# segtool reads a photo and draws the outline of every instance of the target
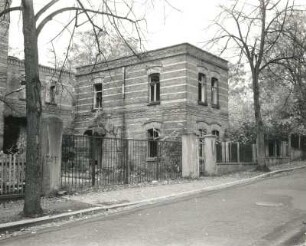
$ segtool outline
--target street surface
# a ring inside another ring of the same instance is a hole
[[[205,192],[188,198],[173,200],[162,204],[152,205],[106,217],[98,216],[87,221],[77,222],[38,232],[34,234],[11,238],[5,241],[0,241],[0,245],[44,246],[51,245],[87,245],[91,246],[106,245],[193,245],[216,246],[257,246],[294,245],[303,241],[306,228],[306,169],[292,172],[265,179],[251,184],[213,192]]]

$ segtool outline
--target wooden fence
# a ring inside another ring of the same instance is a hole
[[[0,198],[14,196],[21,196],[24,194],[25,186],[25,157],[16,155],[7,155],[4,154],[0,155]]]

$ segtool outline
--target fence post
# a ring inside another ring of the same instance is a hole
[[[182,136],[182,176],[185,177],[194,178],[198,178],[199,176],[199,155],[198,150],[199,152],[199,146],[198,137],[193,133],[188,133],[183,135]]]
[[[227,156],[226,153],[226,142],[222,142],[221,144],[222,148],[222,162],[225,163],[226,161]]]
[[[128,145],[129,143],[127,139],[125,139],[121,138],[122,152],[122,161],[124,169],[124,182],[125,184],[129,184],[130,180],[130,169],[129,162],[128,149]]]
[[[288,137],[288,155],[290,159],[291,162],[292,159],[292,155],[291,140],[291,134],[289,134]]]
[[[225,145],[225,149],[226,157],[225,162],[230,162],[230,142],[226,142]]]
[[[95,174],[96,170],[95,172],[96,160],[97,155],[96,148],[97,150],[96,145],[97,139],[93,137],[91,138],[92,144],[92,150],[91,163],[92,164],[91,167],[92,174],[91,172],[92,182],[92,186],[95,186]]]
[[[215,175],[217,174],[216,155],[216,136],[214,135],[205,135],[204,138],[205,145],[204,149],[205,155],[205,173],[208,175]]]
[[[240,163],[240,145],[238,141],[237,144],[237,162]]]
[[[42,194],[47,195],[55,192],[60,189],[61,179],[61,165],[62,143],[63,123],[61,119],[55,116],[50,116],[42,118],[41,125],[41,150],[43,163],[42,166],[43,177],[42,184]]]
[[[252,144],[252,160],[255,164],[257,161],[257,148],[256,150],[257,145],[256,144]]]

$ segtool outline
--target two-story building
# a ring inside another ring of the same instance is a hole
[[[76,75],[76,105],[75,132],[79,134],[92,134],[97,123],[96,119],[100,115],[100,127],[105,128],[102,135],[138,139],[174,139],[184,133],[193,132],[200,135],[209,134],[214,134],[222,138],[229,123],[228,112],[228,68],[227,61],[220,58],[187,43],[186,43],[151,51],[134,56],[125,57],[107,62],[78,68]]]

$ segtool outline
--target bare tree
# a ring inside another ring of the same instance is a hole
[[[61,0],[50,0],[46,2],[45,6],[34,12],[35,5],[33,0],[21,0],[20,5],[16,7],[10,7],[11,0],[1,0],[5,6],[4,10],[0,13],[0,18],[5,15],[17,10],[22,13],[22,28],[24,36],[24,49],[25,65],[26,87],[26,107],[27,129],[26,163],[26,185],[24,209],[23,210],[25,216],[31,217],[40,215],[42,211],[40,200],[42,175],[41,170],[41,160],[42,162],[40,143],[40,134],[41,128],[40,123],[42,111],[41,94],[41,84],[39,76],[39,69],[38,46],[37,41],[39,35],[47,24],[59,15],[68,12],[75,13],[64,29],[72,28],[73,30],[85,23],[91,26],[97,40],[98,50],[102,50],[98,38],[98,33],[102,31],[106,22],[124,39],[124,37],[120,30],[124,23],[128,23],[133,26],[137,33],[140,35],[139,26],[139,21],[134,14],[132,2],[123,0],[121,3],[125,11],[117,9],[118,1],[104,0],[99,1],[98,6],[88,0],[75,0],[73,5],[68,5],[67,1]],[[58,5],[59,2],[66,4],[65,7]],[[73,35],[74,31],[70,33]]]
[[[208,43],[208,45],[221,45],[221,54],[225,51],[238,57],[239,62],[247,62],[251,73],[256,129],[257,154],[258,158],[259,169],[268,171],[265,160],[264,126],[261,113],[260,90],[260,80],[262,72],[271,64],[286,60],[295,59],[291,54],[282,54],[273,52],[274,47],[280,42],[282,36],[286,34],[285,25],[295,6],[293,0],[286,0],[286,2],[278,0],[255,0],[251,1],[237,0],[233,0],[231,6],[220,6],[221,11],[213,23],[218,29],[214,37]]]

